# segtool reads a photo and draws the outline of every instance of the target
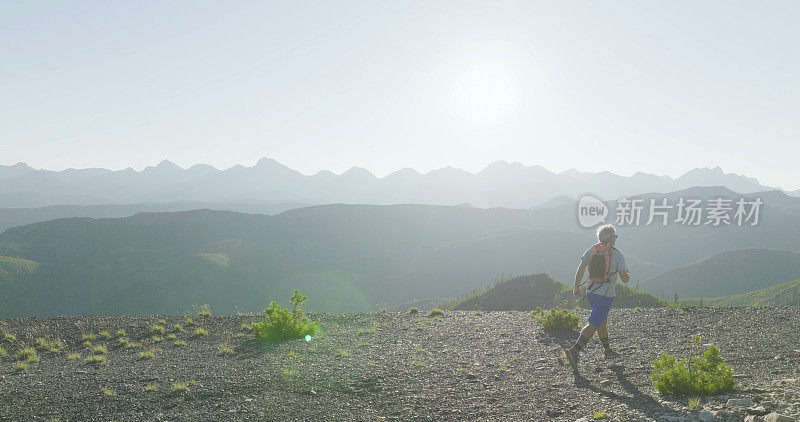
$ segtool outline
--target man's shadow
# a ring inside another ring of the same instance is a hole
[[[575,373],[575,386],[585,388],[591,391],[609,398],[626,404],[628,408],[639,410],[647,416],[654,419],[658,416],[668,415],[679,416],[686,416],[686,414],[667,407],[661,404],[654,398],[641,392],[638,387],[629,381],[624,373],[624,366],[620,365],[612,365],[608,367],[615,375],[618,382],[628,395],[621,395],[592,384],[591,381],[579,373]]]

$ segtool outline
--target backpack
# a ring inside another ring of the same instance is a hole
[[[591,247],[588,264],[589,275],[588,280],[599,284],[609,282],[611,257],[613,247],[607,244],[601,243],[597,243]]]

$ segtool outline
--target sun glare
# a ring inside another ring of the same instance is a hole
[[[509,121],[517,111],[520,101],[520,91],[519,82],[514,73],[502,64],[493,62],[474,65],[459,76],[454,84],[451,95],[451,109],[456,116],[476,126],[489,127],[500,126]]]

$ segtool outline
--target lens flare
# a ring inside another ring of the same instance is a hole
[[[308,342],[310,342],[312,338],[312,336],[310,335],[306,335],[305,337],[305,341]]]

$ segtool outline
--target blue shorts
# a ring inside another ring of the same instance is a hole
[[[607,297],[593,293],[589,293],[586,295],[591,308],[591,313],[588,322],[597,328],[601,326],[607,319],[614,297]]]

